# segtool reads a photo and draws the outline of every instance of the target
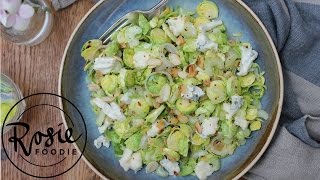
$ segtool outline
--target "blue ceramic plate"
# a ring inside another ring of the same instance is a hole
[[[96,118],[89,103],[90,95],[86,83],[86,74],[83,70],[85,62],[80,55],[82,45],[88,40],[100,37],[101,34],[120,18],[127,13],[134,10],[147,10],[154,6],[159,0],[107,0],[101,1],[92,8],[79,24],[72,35],[66,48],[61,67],[59,91],[61,95],[67,98],[77,106],[84,117],[88,131],[87,138],[87,143],[83,157],[92,169],[103,178],[116,179],[140,180],[145,179],[163,179],[155,174],[146,174],[144,169],[136,174],[132,171],[125,172],[120,166],[118,161],[115,157],[112,149],[102,148],[97,150],[92,142],[100,135],[95,124]],[[239,32],[243,33],[242,41],[249,41],[259,54],[259,57],[257,61],[265,73],[267,90],[262,100],[262,106],[270,115],[269,119],[263,122],[263,126],[261,130],[253,133],[252,138],[248,140],[246,144],[237,149],[233,155],[222,160],[221,170],[213,174],[209,179],[237,179],[250,169],[261,156],[267,147],[273,135],[277,125],[282,105],[283,93],[283,82],[280,62],[274,45],[268,33],[261,22],[245,4],[239,0],[213,0],[218,4],[220,11],[220,17],[224,22],[230,35]],[[168,5],[174,7],[178,6],[192,11],[202,0],[170,0]],[[83,126],[76,120],[75,113],[72,108],[65,104],[60,103],[62,108],[68,113],[75,124],[74,131],[78,132],[83,132]],[[185,179],[198,179],[194,176],[186,177],[167,177],[174,180]],[[83,147],[85,142],[78,140],[77,147]],[[65,119],[65,125],[71,126],[69,119]]]

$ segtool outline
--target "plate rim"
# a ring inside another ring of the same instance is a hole
[[[270,35],[265,26],[257,15],[241,0],[235,0],[238,4],[242,6],[254,19],[259,25],[262,29],[267,38],[270,45],[275,56],[277,66],[277,70],[279,77],[279,96],[277,112],[270,132],[266,141],[263,146],[259,152],[251,162],[241,171],[235,176],[231,179],[239,179],[254,166],[264,153],[270,144],[271,141],[274,136],[276,130],[278,126],[279,121],[283,104],[284,92],[284,84],[282,67],[278,53],[275,45]],[[65,48],[62,58],[60,67],[58,85],[58,95],[62,96],[62,76],[67,53],[70,47],[70,45],[75,35],[80,27],[90,14],[99,6],[106,1],[110,0],[101,0],[95,4],[82,18],[72,33]],[[91,164],[87,158],[83,154],[82,158],[89,167],[98,175],[103,179],[109,179],[104,175]],[[61,116],[64,124],[66,128],[68,128],[64,113],[61,112]],[[59,107],[63,109],[63,104],[61,99],[59,99]],[[80,152],[79,148],[75,143],[74,145],[78,152]]]

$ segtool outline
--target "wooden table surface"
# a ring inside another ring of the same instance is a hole
[[[15,83],[19,86],[24,96],[35,93],[44,92],[58,93],[58,82],[61,59],[66,45],[71,34],[81,19],[94,4],[89,0],[81,0],[62,11],[55,12],[55,18],[53,30],[49,37],[39,45],[32,47],[16,45],[1,38],[0,43],[1,72],[12,78]],[[80,160],[70,171],[53,179],[75,179],[80,180],[99,179],[99,177],[87,166],[83,160]],[[0,170],[1,172],[1,179],[6,180],[29,179],[35,179],[21,172],[12,165],[9,160],[2,157]],[[43,114],[39,113],[31,116],[28,115],[23,117],[22,121],[25,122],[36,129],[42,129],[43,123],[45,123],[44,119]],[[61,121],[60,113],[57,112],[49,118],[54,121]],[[68,162],[64,162],[64,164],[68,164]]]

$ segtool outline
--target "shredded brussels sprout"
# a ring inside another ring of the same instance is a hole
[[[99,131],[102,135],[95,141],[98,147],[109,147],[110,142],[121,166],[127,171],[131,169],[135,172],[140,171],[145,164],[147,173],[155,173],[165,178],[170,175],[179,176],[195,175],[200,179],[205,179],[220,168],[221,159],[234,153],[238,146],[246,144],[246,139],[251,137],[251,133],[262,128],[264,120],[268,119],[268,114],[263,109],[260,101],[266,88],[264,75],[258,64],[253,62],[258,58],[258,54],[249,43],[240,41],[240,35],[235,39],[229,37],[224,23],[219,17],[219,9],[215,3],[205,0],[196,7],[192,13],[181,8],[167,8],[158,15],[149,19],[141,14],[136,22],[121,29],[113,35],[110,43],[104,46],[100,40],[91,40],[85,43],[81,51],[81,55],[86,61],[85,70],[88,74],[88,86],[92,94],[91,103],[94,111],[97,115],[96,123]],[[98,140],[103,143],[97,144]]]

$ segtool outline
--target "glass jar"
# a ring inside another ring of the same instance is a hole
[[[50,33],[52,29],[53,23],[53,17],[52,10],[49,3],[45,0],[0,0],[0,14],[1,18],[0,27],[2,36],[11,41],[17,44],[26,45],[36,45],[40,43],[47,38]]]
[[[20,90],[16,84],[7,76],[1,73],[0,80],[0,85],[1,83],[0,90],[0,117],[1,115],[0,124],[0,131],[2,131],[2,126],[4,126],[4,130],[3,133],[7,132],[12,126],[5,126],[5,123],[6,124],[19,121],[21,118],[20,114],[21,115],[25,109],[26,105],[24,100],[22,100],[23,96]],[[19,102],[16,106],[16,103],[21,100],[23,101]]]

